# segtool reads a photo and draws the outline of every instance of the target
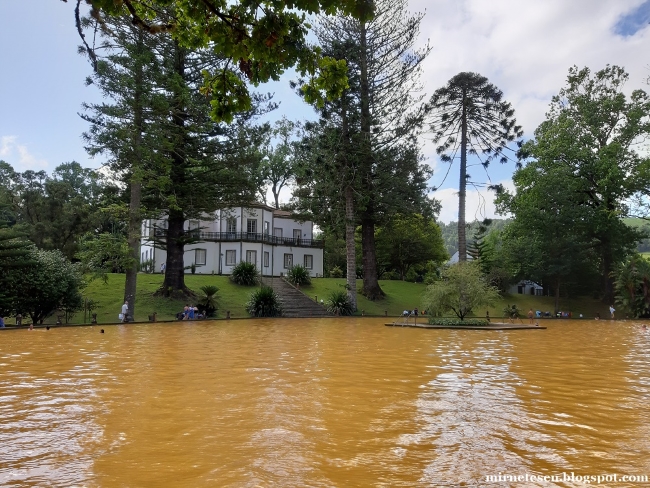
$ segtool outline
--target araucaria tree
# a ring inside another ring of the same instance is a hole
[[[503,99],[503,92],[478,73],[461,72],[449,80],[447,84],[434,93],[430,101],[432,113],[431,130],[434,142],[439,145],[437,151],[443,161],[453,163],[460,151],[459,207],[458,222],[458,243],[459,261],[464,263],[467,259],[466,221],[466,188],[469,177],[467,170],[467,158],[468,154],[477,156],[485,169],[494,158],[505,164],[508,159],[504,152],[508,145],[524,134],[521,127],[517,125],[511,105]]]
[[[115,18],[103,25],[104,29],[99,45],[85,51],[89,55],[94,71],[92,76],[87,78],[87,83],[97,86],[109,102],[84,106],[83,119],[90,123],[90,129],[84,135],[86,149],[91,156],[100,154],[108,156],[107,164],[126,187],[129,196],[127,237],[130,253],[130,260],[126,268],[124,299],[129,302],[129,310],[134,316],[137,278],[139,267],[140,228],[143,215],[141,211],[141,198],[143,181],[149,181],[154,173],[150,173],[153,161],[158,159],[161,136],[156,126],[158,117],[154,109],[160,97],[154,88],[160,65],[154,51],[156,39],[149,36],[141,29],[122,18]],[[79,28],[86,28],[90,32],[98,27],[94,19],[82,19]]]
[[[167,34],[150,36],[121,19],[111,19],[102,47],[109,53],[103,58],[95,48],[97,67],[93,80],[114,103],[88,106],[84,118],[92,124],[86,136],[90,153],[108,153],[111,167],[129,186],[131,197],[129,216],[130,225],[129,236],[133,265],[137,268],[141,221],[145,215],[166,218],[167,226],[154,232],[158,246],[165,249],[167,258],[165,277],[161,290],[166,295],[188,292],[184,283],[184,246],[197,240],[196,234],[185,227],[185,222],[191,218],[197,219],[225,202],[250,201],[254,192],[245,167],[262,154],[252,148],[259,145],[259,131],[247,123],[265,101],[265,97],[253,96],[254,110],[237,114],[229,124],[215,122],[210,116],[212,98],[199,92],[205,68],[218,66],[226,61],[207,49],[187,49]],[[135,294],[135,277],[130,281],[128,270],[125,298],[129,300],[131,311]]]
[[[330,135],[319,140],[331,142],[328,147],[335,152],[326,158],[338,164],[340,170],[322,174],[316,164],[311,173],[320,176],[311,182],[306,201],[311,206],[316,199],[345,197],[345,218],[348,259],[348,286],[356,277],[353,261],[353,234],[356,226],[361,224],[362,244],[363,294],[372,301],[384,295],[379,285],[375,239],[375,227],[385,222],[395,212],[432,214],[432,207],[426,197],[426,181],[430,175],[418,152],[417,137],[422,126],[425,106],[420,95],[420,64],[429,52],[428,46],[420,50],[413,49],[419,33],[419,24],[424,14],[408,15],[406,0],[394,1],[381,0],[374,3],[375,15],[371,20],[359,20],[345,16],[322,19],[316,33],[325,54],[347,60],[348,86],[340,100],[322,106],[320,128]],[[329,210],[333,206],[319,204],[321,209]]]

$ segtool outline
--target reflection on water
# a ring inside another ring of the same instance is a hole
[[[314,319],[310,320],[252,321],[108,327],[104,335],[90,327],[0,333],[0,486],[129,486],[228,487],[279,486],[285,487],[416,486],[512,486],[507,483],[489,485],[484,476],[499,474],[650,474],[650,374],[648,363],[650,336],[634,322],[583,322],[549,321],[547,331],[471,331],[421,330],[384,327],[379,319]],[[575,486],[561,482],[512,484],[514,486]]]

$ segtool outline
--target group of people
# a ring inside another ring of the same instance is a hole
[[[204,317],[199,312],[198,308],[192,305],[185,305],[183,312],[177,313],[177,320],[191,320],[200,319]]]
[[[404,310],[402,314],[405,317],[413,316],[417,316],[421,314],[420,313],[418,310],[418,308],[416,308],[411,311],[412,310]],[[422,315],[426,315],[426,310],[425,310],[421,312]]]

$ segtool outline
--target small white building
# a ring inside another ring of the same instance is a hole
[[[508,289],[508,293],[513,294],[522,294],[539,296],[543,296],[543,287],[535,282],[528,280],[521,280],[521,281],[513,285]]]
[[[262,276],[282,276],[294,265],[303,265],[313,277],[323,276],[323,257],[324,241],[313,237],[313,222],[309,221],[299,222],[291,212],[275,209],[259,203],[242,207],[234,207],[218,210],[211,216],[185,222],[185,231],[195,231],[201,242],[185,245],[184,265],[187,271],[194,263],[196,274],[230,274],[234,266],[242,261],[254,263]],[[141,262],[150,262],[154,272],[160,270],[161,264],[166,262],[166,251],[154,247],[153,242],[154,232],[159,235],[163,235],[167,226],[166,219],[160,220],[147,220],[143,222],[141,244]]]
[[[446,264],[449,265],[455,264],[459,262],[459,251],[456,251],[447,262]],[[466,255],[466,261],[472,261],[475,259],[468,252]]]

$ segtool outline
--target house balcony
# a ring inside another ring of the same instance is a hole
[[[272,245],[324,249],[324,240],[320,239],[310,239],[290,237],[280,237],[262,233],[240,232],[207,232],[196,230],[186,232],[186,236],[195,238],[198,240],[208,242],[247,242],[262,243]],[[157,228],[154,233],[156,238],[165,238],[167,230]]]

